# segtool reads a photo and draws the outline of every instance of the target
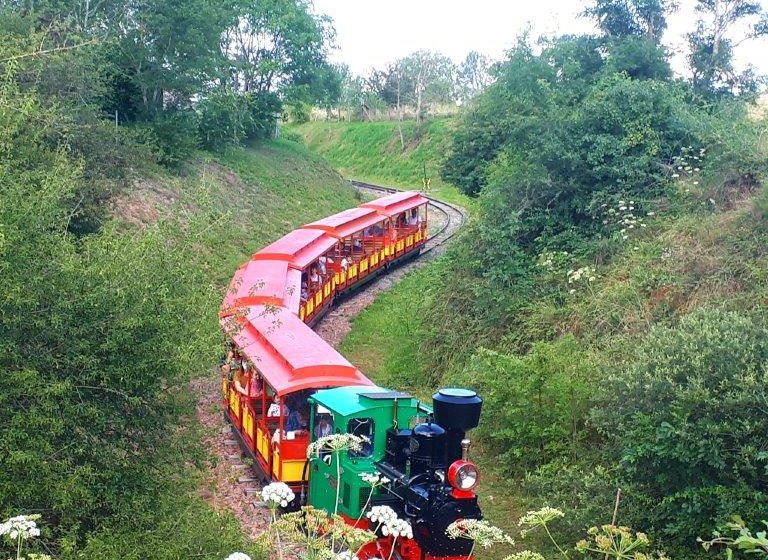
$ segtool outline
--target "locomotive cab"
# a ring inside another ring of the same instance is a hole
[[[482,401],[474,392],[463,389],[442,389],[433,396],[433,408],[427,407],[409,395],[376,387],[345,387],[319,391],[313,397],[313,423],[321,408],[333,416],[333,433],[350,433],[370,438],[360,451],[348,451],[309,459],[311,504],[334,512],[338,494],[338,512],[352,522],[364,517],[366,505],[388,505],[412,525],[415,541],[421,551],[419,558],[424,559],[469,555],[473,544],[465,539],[449,539],[446,534],[447,526],[459,519],[482,519],[474,490],[478,481],[478,470],[467,458],[469,443],[465,432],[478,424]],[[371,486],[360,477],[365,473],[378,473],[387,477],[391,482],[375,489],[376,495],[371,496]]]
[[[310,398],[311,408],[312,442],[320,438],[322,417],[331,419],[332,433],[350,433],[368,439],[360,451],[344,451],[337,455],[324,453],[309,460],[310,495],[313,506],[335,512],[337,464],[341,473],[338,513],[353,521],[360,517],[371,493],[371,486],[362,480],[361,474],[376,472],[376,463],[384,458],[388,436],[388,430],[395,424],[407,426],[417,416],[425,417],[429,411],[421,406],[416,399],[407,394],[372,386],[342,387],[319,391]]]

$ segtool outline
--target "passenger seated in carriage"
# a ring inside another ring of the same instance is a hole
[[[253,369],[247,361],[243,361],[243,367],[234,378],[235,389],[241,394],[251,398],[256,398],[261,396],[263,389],[263,380],[260,374],[253,371]]]
[[[281,411],[280,400],[278,396],[274,394],[273,400],[268,409],[267,413],[267,417],[273,418],[277,418],[281,415]],[[289,412],[287,405],[283,404],[282,407],[282,412],[283,416],[288,416]]]
[[[301,287],[300,298],[302,303],[306,303],[307,299],[308,301],[309,295],[308,286],[306,282],[302,282]]]
[[[310,271],[309,282],[310,287],[314,291],[320,288],[322,282],[322,278],[318,271],[318,268],[312,267]]]

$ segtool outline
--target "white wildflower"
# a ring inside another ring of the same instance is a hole
[[[653,212],[649,212],[648,211],[647,216],[653,216],[656,214]]]
[[[382,485],[388,484],[392,481],[388,477],[381,475],[377,473],[362,473],[359,475],[363,481],[369,484],[373,487],[383,486]]]
[[[564,513],[560,510],[546,506],[537,511],[530,511],[520,518],[519,522],[519,526],[532,527],[544,525],[547,523],[556,519],[564,517]]]
[[[673,173],[672,176],[674,178],[679,178],[679,174],[675,173]]]
[[[574,289],[570,289],[569,292],[569,294],[573,294],[577,291]]]
[[[279,506],[284,508],[296,498],[294,493],[287,484],[280,482],[276,482],[270,484],[263,488],[262,493],[262,499],[269,507],[274,508]]]
[[[546,560],[541,554],[527,550],[510,555],[504,558],[503,560]]]
[[[497,543],[514,544],[513,539],[504,533],[500,528],[490,525],[488,522],[475,519],[463,519],[452,522],[447,528],[446,535],[452,539],[463,539],[472,540],[484,547],[488,548]]]
[[[335,560],[358,560],[358,557],[348,550],[347,550],[339,552],[335,556]]]
[[[319,457],[321,452],[336,453],[346,450],[356,452],[361,451],[364,443],[368,443],[370,440],[363,436],[359,436],[352,434],[333,434],[328,436],[322,437],[309,445],[307,449],[307,458]]]
[[[391,507],[387,506],[375,506],[365,515],[374,523],[387,523],[397,518],[397,514]]]
[[[250,556],[244,553],[240,552],[235,552],[228,556],[225,560],[252,560]]]
[[[24,540],[39,536],[40,532],[35,521],[41,517],[38,513],[31,515],[22,515],[10,518],[0,525],[0,536],[7,534],[13,541],[17,539]]]
[[[716,201],[714,199],[710,198],[709,201],[711,204],[715,205],[716,203]]]
[[[694,181],[693,183],[694,185],[698,185],[699,183],[698,181]]]

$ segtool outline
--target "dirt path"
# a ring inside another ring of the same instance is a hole
[[[217,510],[227,509],[234,514],[246,534],[254,538],[264,532],[269,522],[269,512],[261,502],[260,483],[254,479],[251,470],[222,414],[220,379],[217,372],[213,371],[209,377],[193,380],[190,386],[197,398],[196,416],[204,430],[203,444],[212,457],[212,466],[206,474],[205,482],[198,493]],[[438,232],[425,249],[426,254],[401,266],[371,282],[360,291],[333,307],[316,327],[316,332],[335,348],[350,331],[352,320],[375,300],[379,294],[390,289],[407,273],[426,264],[445,250],[445,242],[464,224],[465,214],[463,210],[438,203],[429,207],[430,232]],[[378,196],[388,194],[367,189]]]
[[[216,510],[227,509],[234,514],[246,534],[254,539],[267,528],[269,520],[269,510],[261,505],[260,482],[244,480],[253,477],[251,470],[247,464],[236,441],[223,417],[222,411],[220,378],[217,372],[212,371],[210,377],[194,379],[190,385],[197,398],[196,416],[204,430],[203,445],[210,455],[212,467],[206,472],[205,483],[198,492]]]

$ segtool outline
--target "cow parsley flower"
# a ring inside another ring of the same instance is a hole
[[[280,482],[276,482],[270,484],[263,488],[262,493],[262,498],[270,508],[285,507],[295,499],[295,494],[287,484]]]
[[[364,444],[371,442],[367,437],[350,434],[334,434],[322,437],[309,445],[307,449],[307,458],[319,457],[322,452],[333,453],[337,453],[346,450],[356,452],[360,452]]]
[[[405,520],[399,518],[394,510],[388,506],[375,506],[365,515],[374,523],[378,523],[378,527],[384,536],[391,536],[395,538],[401,537],[413,539],[413,531],[411,525]]]
[[[362,473],[359,475],[363,481],[369,484],[373,487],[383,486],[382,485],[388,484],[392,481],[388,477],[381,475],[378,473]]]
[[[514,540],[503,532],[500,528],[494,526],[485,521],[474,519],[460,519],[450,524],[446,530],[446,535],[451,539],[456,539],[460,538],[474,541],[485,548],[489,548],[494,544],[514,544]]]
[[[397,519],[397,514],[390,506],[375,506],[365,515],[374,523],[387,523],[396,519]]]
[[[41,517],[38,513],[31,515],[22,515],[10,518],[0,525],[0,536],[7,535],[12,540],[25,540],[34,537],[38,537],[41,533],[35,522]]]
[[[252,560],[250,556],[244,553],[240,552],[235,552],[228,556],[225,560]]]

